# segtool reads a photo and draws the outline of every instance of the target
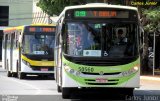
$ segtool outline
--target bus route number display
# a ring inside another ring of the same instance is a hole
[[[29,32],[55,32],[55,28],[48,28],[36,27],[29,27]]]
[[[129,12],[127,11],[89,11],[81,10],[77,10],[75,11],[74,12],[74,18],[128,18],[129,16]]]

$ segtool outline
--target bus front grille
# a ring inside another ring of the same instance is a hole
[[[92,85],[117,85],[119,83],[87,83],[85,84]]]
[[[117,75],[121,73],[122,72],[116,72],[112,73],[103,73],[103,75]],[[82,72],[83,74],[94,75],[102,75],[99,73],[92,73],[86,72]]]
[[[54,70],[54,66],[31,66],[32,70],[37,71],[41,71],[41,69],[48,69],[48,71],[53,71]]]
[[[117,85],[119,80],[120,79],[111,79],[107,80],[106,78],[106,82],[102,82],[102,83],[96,81],[98,80],[92,79],[85,79],[85,83],[88,85]]]

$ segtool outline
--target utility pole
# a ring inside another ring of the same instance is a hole
[[[153,45],[153,77],[155,75],[154,70],[155,72],[155,48],[156,44],[155,46],[156,42],[156,34],[155,36],[156,33],[154,31],[154,35],[153,42],[154,40]]]
[[[52,24],[52,18],[51,20],[50,15],[48,15],[48,24]]]
[[[109,0],[104,0],[104,3],[107,3],[108,1]]]

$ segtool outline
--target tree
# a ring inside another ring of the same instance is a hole
[[[146,17],[144,18],[148,21],[144,24],[144,30],[146,30],[148,32],[156,32],[158,28],[159,30],[160,28],[160,7],[155,7],[157,8],[151,9],[148,10],[148,9],[143,10],[143,15]]]
[[[142,60],[143,60],[142,64],[143,62],[142,66],[145,72],[146,71],[150,69],[146,67],[148,67],[147,63],[148,65],[148,48],[149,44],[148,39],[149,41],[148,36],[150,36],[150,34],[156,33],[156,34],[160,33],[158,32],[158,28],[160,31],[160,7],[150,7],[152,8],[144,9],[142,11],[142,15],[143,15],[142,19],[142,23],[144,30],[145,34],[144,32],[144,44],[143,49]],[[155,51],[159,54],[156,54],[156,67],[158,67],[159,63],[159,57],[160,59],[159,55],[160,57],[159,50],[160,50],[159,47],[158,48],[157,46]],[[156,47],[159,43],[159,40],[156,41]],[[152,42],[154,41],[152,40],[151,40]]]
[[[122,2],[122,0],[39,0],[38,4],[37,2],[37,6],[38,6],[46,13],[51,16],[56,15],[58,16],[66,6],[79,5],[89,3],[104,3],[102,2],[112,4],[118,4]]]
[[[65,9],[63,8],[67,6],[78,5],[86,3],[86,0],[39,0],[38,4],[37,2],[37,6],[38,6],[46,13],[51,16],[55,15],[59,15],[62,10]],[[88,0],[88,2],[94,1],[96,0]]]

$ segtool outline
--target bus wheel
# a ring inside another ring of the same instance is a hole
[[[71,98],[70,97],[70,92],[71,94],[70,88],[62,88],[62,98],[67,99]]]
[[[26,75],[23,73],[18,73],[18,78],[20,79],[24,79]]]
[[[17,73],[13,73],[13,77],[17,77]]]
[[[50,74],[47,76],[53,80],[55,80],[54,74]]]
[[[12,74],[9,70],[8,59],[7,62],[7,67],[6,65],[7,69],[7,77],[12,77]]]
[[[125,95],[132,96],[133,96],[134,88],[127,88],[123,91],[125,91]]]
[[[7,71],[7,77],[12,77],[12,73],[9,71]]]
[[[132,87],[130,90],[129,88],[128,94],[131,96],[135,95],[134,94],[134,89]]]
[[[57,89],[58,93],[62,92],[62,90],[61,86],[57,85]]]

